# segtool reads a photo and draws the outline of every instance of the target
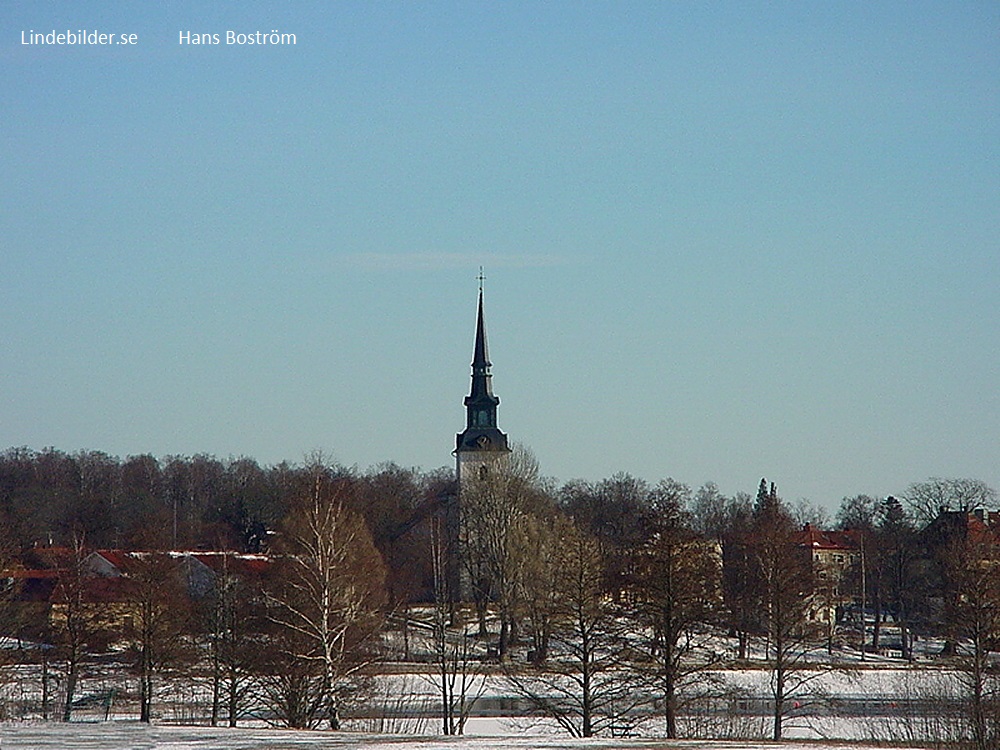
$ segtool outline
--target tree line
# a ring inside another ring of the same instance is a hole
[[[846,650],[861,657],[880,650],[890,622],[896,651],[912,662],[914,637],[944,639],[940,655],[961,674],[965,727],[982,750],[1000,740],[1000,684],[992,654],[1000,644],[1000,529],[986,508],[996,507],[996,493],[980,481],[932,479],[909,486],[902,498],[844,497],[832,524],[815,507],[785,503],[774,484],[761,479],[756,495],[725,496],[710,482],[696,490],[669,478],[653,484],[622,473],[596,483],[574,482],[547,489],[531,459],[515,451],[511,462],[463,491],[463,559],[482,634],[485,602],[498,619],[497,653],[508,681],[541,713],[578,736],[627,731],[646,718],[638,703],[659,707],[664,737],[681,736],[681,717],[692,702],[712,697],[712,672],[724,666],[763,666],[767,672],[772,739],[782,739],[786,718],[807,709],[818,680],[843,663]],[[518,644],[527,642],[528,667],[514,657]],[[735,646],[731,654],[719,649],[723,632]]]
[[[323,454],[309,456],[300,464],[281,463],[264,468],[251,458],[223,460],[208,455],[156,457],[141,454],[123,459],[96,451],[67,452],[13,448],[0,453],[0,527],[7,555],[21,556],[40,546],[72,546],[81,539],[89,549],[182,550],[225,550],[244,553],[267,552],[283,522],[311,488],[318,470],[350,487],[344,503],[362,516],[390,570],[390,587],[396,597],[427,597],[432,573],[425,533],[408,533],[445,498],[455,496],[454,474],[445,468],[425,473],[386,462],[365,472],[337,465]]]
[[[142,719],[150,720],[156,680],[182,669],[193,670],[211,686],[212,720],[234,723],[253,705],[265,705],[278,722],[295,727],[340,726],[343,711],[366,694],[392,629],[409,639],[418,623],[430,633],[419,656],[434,674],[444,733],[460,733],[486,678],[501,679],[535,711],[577,736],[627,732],[654,709],[668,738],[690,733],[683,720],[689,705],[717,690],[710,675],[723,666],[754,664],[769,670],[771,736],[777,739],[829,662],[816,661],[815,649],[879,650],[889,627],[904,658],[912,658],[914,637],[943,636],[947,658],[962,668],[969,699],[968,724],[979,748],[991,747],[998,729],[996,678],[990,658],[1000,639],[1000,557],[988,522],[984,534],[947,526],[973,508],[996,505],[996,493],[979,481],[934,479],[912,485],[899,498],[845,497],[833,521],[809,504],[790,505],[763,479],[754,495],[725,496],[710,482],[695,490],[669,478],[653,484],[623,473],[597,482],[555,483],[542,477],[530,452],[519,448],[502,466],[460,496],[450,469],[424,473],[387,463],[362,473],[314,456],[302,464],[261,467],[251,459],[112,457],[102,453],[12,450],[0,454],[0,513],[7,566],[39,567],[39,550],[58,545],[74,553],[59,577],[59,615],[34,635],[53,647],[43,655],[62,676],[62,718],[71,717],[77,677],[86,661],[117,638],[128,670],[138,679]],[[219,550],[235,556],[197,597],[179,555],[137,555],[127,564],[128,626],[102,624],[84,590],[89,550]],[[805,526],[849,530],[854,545],[848,563],[838,570],[825,569],[799,540]],[[267,572],[247,576],[236,553],[267,553]]]

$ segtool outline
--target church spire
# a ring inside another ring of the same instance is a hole
[[[490,370],[492,365],[489,359],[487,340],[484,320],[483,303],[483,293],[482,286],[480,286],[478,305],[477,323],[472,366],[472,387],[470,395],[466,400],[467,405],[470,399],[495,398],[492,393],[492,378]]]
[[[497,424],[497,408],[501,400],[493,394],[492,387],[491,363],[489,359],[484,312],[483,273],[480,268],[477,319],[472,368],[472,378],[470,394],[463,399],[467,414],[466,430],[457,436],[456,452],[471,451],[509,451],[506,435],[499,430]]]

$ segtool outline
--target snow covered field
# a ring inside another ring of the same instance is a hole
[[[597,748],[606,750],[633,748],[668,750],[772,750],[777,747],[787,750],[860,750],[857,744],[836,742],[813,745],[808,743],[784,742],[779,745],[757,741],[726,742],[689,740],[685,741],[597,739],[573,739],[558,735],[486,735],[456,738],[373,735],[246,728],[230,729],[200,727],[144,726],[136,724],[111,722],[100,724],[0,724],[0,750],[307,750],[312,748],[374,750],[435,750],[439,748],[451,748],[455,750],[504,750],[508,749],[547,750]]]
[[[177,725],[207,723],[207,696],[197,701],[192,693],[160,695],[154,718],[161,723],[152,727],[139,725],[134,707],[120,700],[108,711],[102,703],[76,709],[74,724],[44,723],[36,711],[24,715],[24,721],[0,724],[0,750],[12,748],[213,748],[228,749],[338,747],[377,748],[523,748],[564,747],[743,748],[767,746],[758,740],[666,742],[662,737],[662,719],[654,715],[633,731],[647,739],[574,741],[542,720],[496,713],[496,708],[512,709],[504,681],[493,677],[484,690],[480,714],[469,719],[466,739],[434,738],[438,726],[436,689],[429,675],[408,673],[383,676],[374,704],[384,703],[386,713],[348,720],[349,732],[338,734],[269,729],[249,721],[236,730]],[[886,664],[879,668],[822,674],[809,688],[819,692],[790,702],[783,735],[793,743],[781,747],[806,747],[810,741],[843,742],[914,743],[925,737],[956,738],[964,729],[954,721],[920,705],[926,699],[958,698],[955,674],[947,670],[902,668]],[[682,717],[682,730],[691,736],[768,737],[771,730],[767,708],[750,699],[716,705],[715,713]],[[767,695],[768,671],[747,669],[713,673],[724,683],[751,696]],[[37,681],[28,679],[7,685],[8,692],[17,688],[36,703],[38,696],[31,692]],[[402,707],[418,711],[397,716],[391,712]],[[395,704],[404,695],[404,704]]]
[[[41,722],[40,676],[37,665],[26,665],[0,691],[10,717],[23,719],[0,725],[0,750],[29,749],[207,748],[246,750],[296,748],[470,748],[670,748],[707,750],[776,747],[758,739],[665,741],[661,717],[654,715],[632,730],[643,739],[574,740],[535,719],[507,718],[519,705],[501,675],[490,675],[464,738],[436,737],[438,696],[435,676],[406,669],[381,675],[371,702],[371,712],[348,720],[348,733],[302,732],[265,728],[259,716],[237,729],[179,725],[207,723],[210,706],[208,684],[200,680],[165,681],[158,686],[153,727],[139,725],[134,698],[137,687],[113,672],[93,671],[78,687],[79,702],[72,725]],[[816,679],[789,701],[782,748],[858,748],[861,741],[917,747],[927,737],[958,739],[965,731],[964,722],[955,717],[954,706],[962,700],[956,673],[926,658],[911,666],[900,659],[840,653],[842,671],[817,670]],[[705,673],[726,696],[682,716],[682,731],[690,736],[756,738],[770,736],[767,701],[770,674],[767,670],[747,668]],[[102,700],[110,688],[117,688],[114,703]],[[50,713],[60,703],[58,695],[50,697]]]

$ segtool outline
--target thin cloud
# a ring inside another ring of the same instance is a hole
[[[481,265],[493,268],[499,267],[514,268],[552,267],[563,264],[566,260],[554,255],[536,254],[470,253],[444,253],[424,252],[402,253],[356,253],[342,257],[343,262],[351,267],[366,270],[437,270],[467,268],[471,265]]]

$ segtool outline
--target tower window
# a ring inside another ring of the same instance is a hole
[[[479,474],[479,479],[484,482],[488,477],[489,472],[487,466],[481,465],[478,472]]]

